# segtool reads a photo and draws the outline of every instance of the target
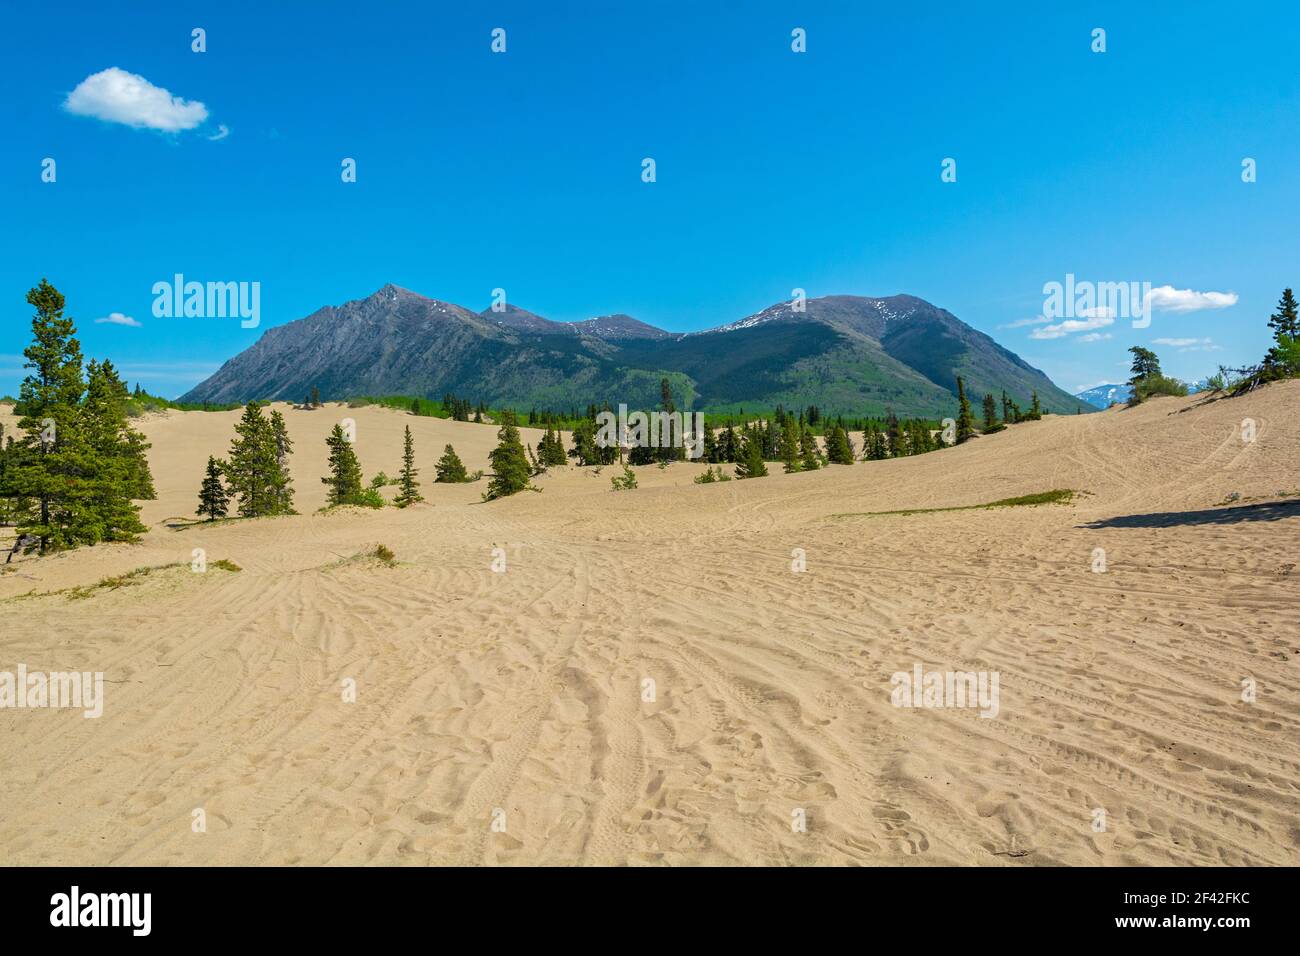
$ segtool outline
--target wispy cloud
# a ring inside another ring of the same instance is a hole
[[[175,132],[192,129],[202,124],[208,117],[208,110],[202,102],[190,101],[174,96],[167,90],[154,85],[142,76],[112,67],[85,78],[67,97],[62,107],[71,114],[92,117],[133,127]]]
[[[208,141],[219,141],[224,139],[229,135],[230,131],[228,127],[224,124],[218,124],[217,132],[207,137]]]
[[[1177,348],[1179,352],[1208,351],[1220,351],[1221,347],[1213,343],[1212,338],[1158,338],[1151,341],[1153,345]]]
[[[1025,318],[1017,320],[1010,323],[998,326],[998,329],[1012,329],[1044,324],[1050,321],[1046,316],[1037,316],[1039,317]]]
[[[1146,300],[1148,308],[1160,311],[1182,313],[1225,308],[1235,305],[1239,298],[1236,293],[1211,291],[1203,292],[1187,289],[1177,289],[1168,285],[1151,288]]]
[[[95,319],[95,324],[110,324],[136,328],[142,327],[142,323],[129,316],[119,312],[112,312],[107,316]]]
[[[1114,323],[1114,318],[1108,315],[1097,315],[1089,318],[1079,319],[1070,319],[1054,325],[1047,325],[1033,330],[1029,336],[1033,339],[1043,340],[1058,339],[1077,332],[1085,332],[1106,327]]]
[[[1110,333],[1105,333],[1093,332],[1081,336],[1076,340],[1080,342],[1088,343],[1112,339],[1114,336]]]

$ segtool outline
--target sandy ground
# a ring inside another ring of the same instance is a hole
[[[0,710],[0,862],[8,864],[1210,864],[1300,864],[1300,500],[1278,495],[1300,491],[1300,381],[1234,401],[1156,400],[1139,409],[1046,419],[934,455],[696,487],[697,465],[639,468],[640,489],[616,493],[590,469],[560,468],[538,481],[545,491],[482,505],[479,485],[432,486],[433,463],[451,440],[470,468],[485,467],[495,430],[375,409],[288,411],[301,516],[171,530],[167,518],[191,515],[206,455],[225,453],[237,413],[171,413],[144,421],[159,498],[144,507],[145,541],[17,562],[0,579],[4,613],[0,669],[104,671],[107,701],[99,720],[66,710]],[[364,470],[398,472],[402,425],[412,425],[429,503],[410,509],[321,515],[326,431],[342,416],[353,416]],[[998,672],[1000,711],[988,720],[970,708],[895,708],[891,674],[923,668]],[[845,512],[972,504],[1059,487],[1091,493],[1069,505],[876,517],[836,517]],[[85,597],[23,595],[86,584],[140,566],[177,563],[176,567]],[[193,547],[238,563],[242,572],[188,570]],[[355,557],[381,541],[397,554],[397,567]],[[505,550],[506,572],[492,572],[493,547]],[[1240,699],[1246,677],[1257,681],[1256,702]],[[1256,421],[1256,441],[1242,442],[1244,417]],[[806,572],[791,571],[794,548],[806,552]],[[357,702],[344,703],[341,684],[355,679]],[[1106,573],[1093,572],[1095,548],[1105,549]]]

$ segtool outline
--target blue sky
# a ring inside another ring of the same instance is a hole
[[[0,47],[8,78],[0,102],[6,145],[0,152],[0,316],[0,392],[15,392],[31,313],[22,296],[44,275],[65,293],[88,355],[109,357],[152,391],[177,396],[273,326],[369,293],[388,282],[481,310],[501,286],[512,303],[561,321],[621,311],[670,330],[694,330],[737,320],[805,288],[809,294],[919,295],[988,333],[1069,389],[1124,378],[1128,345],[1153,345],[1169,373],[1190,378],[1259,358],[1268,343],[1266,321],[1283,287],[1300,283],[1296,212],[1300,207],[1300,76],[1296,3],[988,4],[752,3],[278,4],[260,3],[24,6],[7,12]],[[1125,317],[1045,339],[1041,315],[1044,285],[1072,273],[1088,281],[1148,281],[1194,311],[1156,312],[1149,329],[1133,329]],[[237,319],[154,318],[152,285],[177,273],[198,281],[260,281],[262,328],[244,330]],[[144,122],[197,127],[167,131],[84,115],[113,108],[93,82],[69,111],[69,93],[111,67],[170,92]],[[1202,309],[1211,291],[1235,297],[1235,305]],[[940,182],[942,159],[957,160],[957,182]],[[341,182],[342,158],[357,160],[357,182]],[[807,53],[791,52],[793,28],[807,30]],[[207,53],[191,52],[192,28],[206,30]],[[1242,183],[1242,158],[1256,160],[1258,182]],[[506,53],[490,52],[493,28],[506,29]],[[657,182],[641,182],[642,158],[655,158]],[[1091,52],[1095,27],[1106,29],[1106,53]],[[56,182],[40,180],[45,157],[56,160]],[[138,326],[94,321],[118,313]]]

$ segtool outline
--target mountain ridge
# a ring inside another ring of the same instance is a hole
[[[562,407],[625,403],[645,407],[659,402],[661,378],[668,378],[681,408],[712,409],[817,406],[832,414],[952,415],[955,411],[955,376],[963,375],[973,406],[987,390],[1026,405],[1033,390],[1049,410],[1067,412],[1092,408],[1053,384],[1044,373],[947,311],[907,293],[884,297],[832,295],[794,303],[781,301],[738,321],[689,333],[672,333],[619,312],[575,322],[558,322],[512,304],[478,312],[388,283],[365,298],[321,308],[302,318],[272,328],[181,398],[194,402],[227,402],[263,398],[299,400],[315,386],[326,399],[370,394],[407,394],[439,398],[447,392],[492,405]]]

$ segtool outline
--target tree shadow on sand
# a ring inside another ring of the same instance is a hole
[[[1300,500],[1289,500],[1200,510],[1126,515],[1089,522],[1079,526],[1090,529],[1117,528],[1163,528],[1181,526],[1236,524],[1242,522],[1275,521],[1293,517],[1300,517]]]

